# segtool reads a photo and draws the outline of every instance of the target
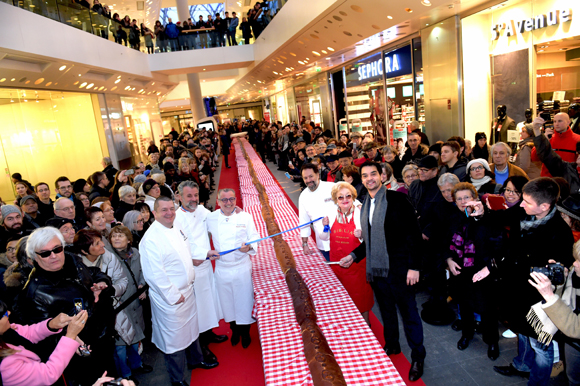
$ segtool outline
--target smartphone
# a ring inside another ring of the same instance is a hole
[[[285,176],[289,179],[291,179],[292,178],[290,174],[287,172],[286,171]]]
[[[135,173],[134,169],[129,169],[127,170],[126,170],[124,174],[125,176],[132,175]]]
[[[544,119],[545,122],[543,126],[544,131],[544,133],[546,129],[552,129],[553,131],[553,123],[550,112],[541,112],[540,115],[541,118]],[[550,139],[553,136],[550,134],[546,136]]]
[[[505,209],[506,202],[504,197],[500,195],[491,194],[487,196],[487,199],[491,210],[501,210]]]
[[[85,309],[84,304],[84,302],[82,298],[77,298],[73,300],[74,304],[74,315],[76,315],[80,312]]]
[[[353,143],[353,150],[356,150],[357,149],[357,145],[354,141]]]

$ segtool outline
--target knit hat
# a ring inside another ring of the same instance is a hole
[[[35,201],[36,201],[36,197],[33,195],[28,195],[26,196],[25,196],[21,199],[20,199],[19,203],[21,207],[25,204],[27,200],[31,199]]]
[[[161,169],[157,168],[152,168],[150,174],[151,176],[155,174],[164,174],[164,173]]]
[[[45,225],[47,226],[51,226],[55,228],[59,229],[66,224],[69,223],[74,225],[74,224],[73,220],[61,217],[54,217],[46,221]]]
[[[332,150],[337,148],[335,144],[334,143],[330,143],[332,144],[328,145],[326,149],[328,150]]]
[[[560,203],[556,203],[556,208],[561,212],[579,221],[580,221],[580,194],[572,194]]]
[[[437,159],[433,156],[427,156],[423,157],[420,161],[418,167],[419,168],[431,169],[438,168],[438,163]]]
[[[147,179],[147,178],[144,174],[140,174],[140,175],[135,176],[134,181],[136,183],[142,183],[146,181]]]
[[[5,217],[13,213],[17,213],[22,214],[20,210],[17,206],[13,205],[4,205],[0,208],[0,212],[2,217],[0,224],[2,224]]]
[[[151,179],[147,179],[143,184],[142,186],[144,194],[148,195],[149,191],[156,185],[158,185],[158,184],[155,180]]]
[[[472,160],[467,164],[466,170],[469,171],[472,164],[473,165],[475,163],[479,163],[486,169],[491,172],[490,166],[486,160],[481,158],[476,159]]]
[[[305,143],[305,139],[304,141],[303,137],[299,137],[295,142],[296,146],[298,143]]]
[[[485,133],[483,132],[477,132],[475,135],[475,139],[476,143],[479,139],[486,139],[487,141],[487,137]]]
[[[145,170],[143,174],[147,177],[151,172],[151,170]]]

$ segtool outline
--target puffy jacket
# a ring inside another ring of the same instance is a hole
[[[165,32],[168,38],[177,38],[179,34],[179,31],[177,27],[174,23],[168,23],[165,27]]]
[[[95,198],[102,196],[103,197],[110,198],[110,194],[108,190],[99,186],[95,184],[91,189],[90,193],[89,194],[89,199],[91,203]]]

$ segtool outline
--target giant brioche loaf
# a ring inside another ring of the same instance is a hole
[[[291,249],[283,237],[279,235],[272,238],[277,259],[285,275],[285,279],[290,292],[298,323],[301,329],[305,357],[309,367],[314,386],[346,386],[343,374],[328,343],[316,322],[317,318],[314,304],[308,288],[302,277],[296,269],[296,264]],[[262,214],[269,235],[279,233],[280,229],[276,221],[274,213],[269,203],[265,188],[259,181],[252,164],[243,146],[240,146],[247,161],[249,172],[255,187],[258,192],[262,210]]]

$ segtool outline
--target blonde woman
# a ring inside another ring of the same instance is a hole
[[[355,188],[347,182],[339,182],[333,186],[331,193],[332,200],[337,206],[323,220],[323,225],[329,225],[330,231],[321,233],[320,238],[324,240],[330,240],[330,262],[338,262],[361,244],[362,236],[360,217],[361,204],[357,199],[357,193]],[[351,265],[349,269],[336,265],[330,266],[349,294],[365,320],[369,324],[369,310],[373,307],[374,301],[372,289],[366,279],[366,258],[364,263]]]

